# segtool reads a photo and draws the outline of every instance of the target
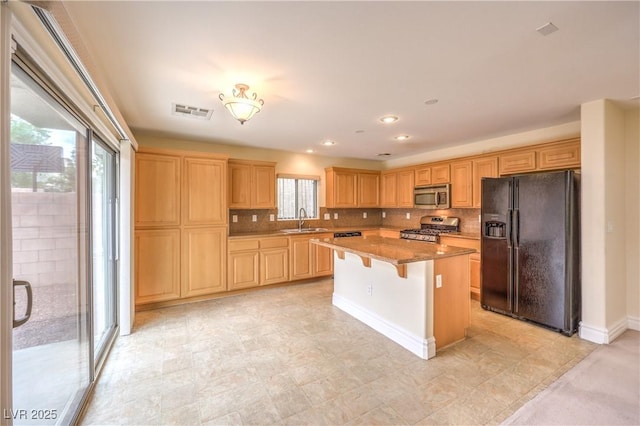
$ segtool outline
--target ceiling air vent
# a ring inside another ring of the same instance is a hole
[[[196,107],[173,103],[172,106],[172,115],[176,115],[187,116],[192,117],[198,119],[209,120],[213,112],[213,109],[208,109]]]

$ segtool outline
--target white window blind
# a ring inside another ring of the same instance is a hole
[[[306,177],[296,177],[288,176],[284,177],[278,176],[277,180],[278,198],[278,220],[292,220],[300,218],[300,213],[302,208],[304,209],[308,218],[318,218],[318,198],[317,194],[318,186],[318,179]]]

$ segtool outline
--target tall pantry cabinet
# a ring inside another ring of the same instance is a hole
[[[136,155],[135,176],[135,283],[137,306],[199,296],[226,291],[227,196],[227,157],[213,154],[142,148]]]

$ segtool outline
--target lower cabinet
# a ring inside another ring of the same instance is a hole
[[[236,241],[229,241],[227,284],[229,290],[234,290],[259,286],[259,240],[238,240]]]
[[[289,242],[287,237],[267,237],[269,238],[233,240],[229,240],[228,269],[227,285],[229,290],[234,290],[289,281]]]
[[[447,245],[475,249],[477,253],[472,253],[469,257],[470,296],[475,300],[480,300],[480,294],[481,290],[480,277],[481,266],[480,259],[480,239],[455,237],[440,235],[440,243]]]
[[[139,230],[135,232],[135,252],[134,256],[135,270],[135,298],[136,304],[143,304],[167,301],[180,298],[180,229],[163,229],[161,230]]]
[[[310,242],[311,236],[309,235],[301,236],[289,237],[290,243],[290,253],[291,258],[290,267],[290,279],[295,280],[309,278],[313,277],[313,263],[312,246]]]
[[[319,246],[315,244],[311,244],[311,248],[313,253],[313,276],[315,277],[331,275],[333,274],[333,250],[327,247]],[[312,238],[332,238],[334,234],[322,234],[320,235],[316,235]]]
[[[135,231],[135,260],[136,304],[141,305],[215,293],[227,290],[224,260],[226,255],[227,227],[207,227],[201,228],[170,229],[139,230]]]

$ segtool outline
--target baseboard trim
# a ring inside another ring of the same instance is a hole
[[[627,319],[627,326],[628,328],[636,331],[640,331],[640,317],[636,317],[628,316]]]
[[[616,322],[611,328],[602,328],[589,325],[581,321],[579,328],[579,334],[580,338],[599,344],[609,344],[623,333],[627,328],[631,328],[629,324],[629,318],[624,318]]]
[[[333,305],[395,342],[424,360],[434,357],[436,351],[435,342],[435,338],[431,337],[425,340],[386,320],[375,313],[363,308],[362,307],[339,295],[334,293],[332,300]]]

